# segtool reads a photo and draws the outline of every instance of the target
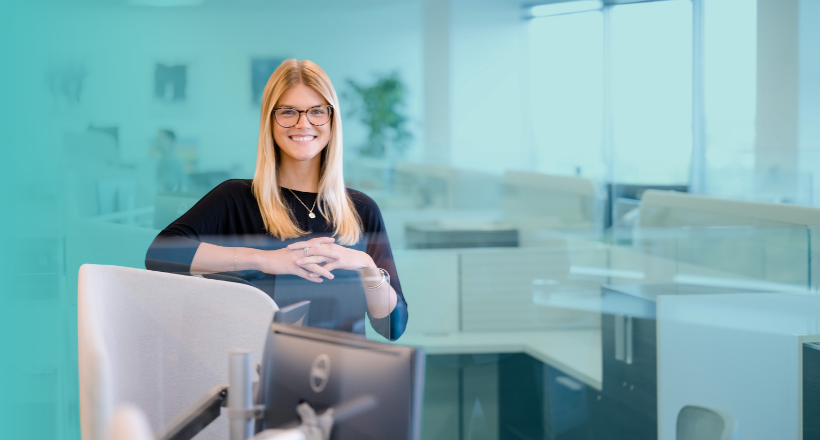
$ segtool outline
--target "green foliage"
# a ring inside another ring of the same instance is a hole
[[[406,128],[408,118],[401,112],[404,104],[406,89],[397,72],[393,72],[379,78],[370,86],[363,85],[348,78],[347,83],[355,95],[352,100],[353,106],[351,114],[358,117],[370,130],[367,142],[359,151],[364,155],[379,158],[385,157],[391,147],[397,155],[401,155],[406,149],[412,139],[412,135]]]

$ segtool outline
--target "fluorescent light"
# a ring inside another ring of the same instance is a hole
[[[128,4],[135,6],[162,7],[185,7],[198,6],[202,4],[204,0],[128,0]]]
[[[573,1],[539,5],[531,7],[529,11],[532,17],[541,17],[559,15],[600,10],[603,6],[603,2],[600,0],[582,0],[578,1]]]

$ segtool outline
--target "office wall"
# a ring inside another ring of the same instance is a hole
[[[37,12],[37,21],[50,34],[62,37],[37,42],[42,48],[40,64],[80,62],[87,71],[83,99],[77,109],[50,108],[67,130],[83,131],[88,124],[120,126],[121,157],[125,163],[145,157],[158,127],[168,127],[198,146],[200,168],[204,170],[228,168],[233,174],[250,177],[253,173],[258,132],[259,110],[252,102],[250,82],[250,57],[268,57],[310,59],[326,69],[340,95],[350,91],[346,79],[369,84],[377,75],[398,71],[407,86],[407,111],[416,140],[423,137],[422,115],[423,96],[420,6],[414,2],[398,2],[376,7],[322,10],[307,15],[297,10],[278,10],[274,7],[238,8],[203,7],[195,8],[142,8],[122,6],[108,7],[83,6]],[[151,97],[154,62],[189,63],[188,104],[172,108],[157,105]],[[366,128],[353,117],[345,117],[345,146],[355,149],[367,136]]]

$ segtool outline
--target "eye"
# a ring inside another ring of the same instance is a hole
[[[314,108],[310,109],[310,114],[312,115],[321,116],[326,114],[327,112],[326,108],[318,107],[316,108]]]
[[[298,113],[293,109],[280,109],[276,112],[281,116],[294,116]]]

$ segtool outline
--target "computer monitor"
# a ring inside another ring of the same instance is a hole
[[[291,425],[298,420],[296,406],[307,401],[318,414],[328,408],[369,396],[376,399],[376,404],[367,412],[333,425],[331,440],[415,440],[419,439],[422,394],[424,373],[424,353],[420,350],[370,341],[361,336],[345,332],[306,327],[295,327],[272,323],[264,348],[256,403],[265,405],[265,416],[257,422],[256,432]]]
[[[273,322],[288,325],[297,326],[310,325],[307,318],[310,306],[310,301],[300,301],[300,302],[283,307],[274,313]]]

